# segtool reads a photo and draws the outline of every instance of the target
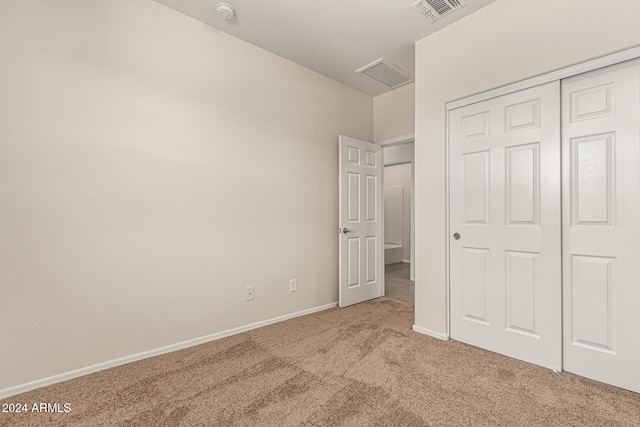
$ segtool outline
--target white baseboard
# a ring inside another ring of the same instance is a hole
[[[449,334],[445,333],[436,332],[416,325],[414,324],[412,328],[415,332],[416,332],[436,338],[442,340],[449,340]]]
[[[406,259],[403,259],[402,262],[405,263],[409,263],[410,265],[410,260]]]
[[[332,303],[273,318],[201,337],[162,347],[90,366],[28,383],[0,390],[0,399],[2,399],[43,387],[118,366],[152,357],[180,350],[220,339],[290,319],[337,307],[338,302]]]

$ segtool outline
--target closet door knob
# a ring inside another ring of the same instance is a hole
[[[459,240],[461,236],[460,235],[459,233],[455,233],[454,232],[453,237],[455,240]]]

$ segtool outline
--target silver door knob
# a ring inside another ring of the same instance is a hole
[[[455,240],[459,240],[461,236],[460,235],[459,233],[454,233],[453,236]]]
[[[346,228],[343,228],[342,231],[342,233],[346,234],[347,233],[353,232],[355,230],[350,230]]]

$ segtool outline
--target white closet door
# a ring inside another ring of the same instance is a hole
[[[451,338],[556,370],[561,369],[561,238],[560,185],[560,90],[558,81],[456,109],[449,112],[450,196],[450,312]]]
[[[563,193],[564,369],[597,380],[640,392],[640,131],[640,62],[636,60],[580,75],[566,80],[562,83],[563,115]]]

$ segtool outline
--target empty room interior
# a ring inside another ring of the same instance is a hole
[[[29,425],[607,425],[636,426],[640,423],[640,157],[640,2],[625,0],[450,0],[300,1],[270,0],[0,0],[0,426]]]

